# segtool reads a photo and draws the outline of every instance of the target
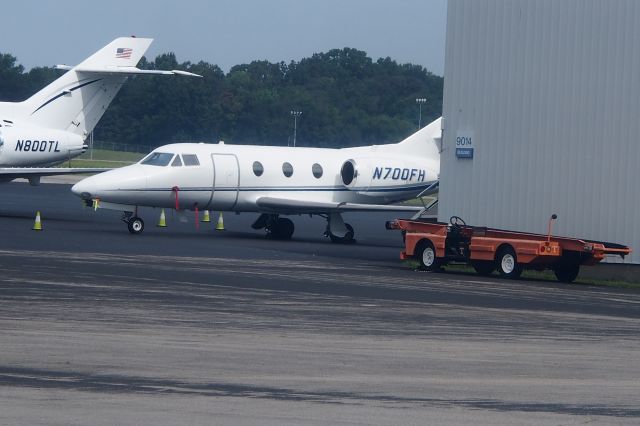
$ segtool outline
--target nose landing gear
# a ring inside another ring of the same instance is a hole
[[[131,234],[137,235],[142,233],[144,229],[144,221],[139,217],[132,212],[128,211],[123,212],[122,221],[127,223],[128,229]]]

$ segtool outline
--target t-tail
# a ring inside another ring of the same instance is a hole
[[[395,149],[399,152],[440,161],[439,160],[441,150],[442,116],[411,135],[399,143],[395,145]]]
[[[123,37],[116,39],[74,67],[59,65],[58,68],[68,70],[65,74],[23,102],[13,103],[0,103],[0,112],[7,113],[16,122],[65,131],[80,135],[84,139],[94,128],[130,74],[194,74],[178,71],[139,70],[136,66],[154,39],[147,38]]]

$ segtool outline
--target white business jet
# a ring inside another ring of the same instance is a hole
[[[327,220],[327,234],[333,242],[347,243],[354,241],[354,228],[343,221],[341,213],[360,211],[418,211],[423,207],[388,205],[394,202],[410,199],[427,192],[436,190],[439,171],[439,145],[441,133],[440,118],[399,143],[340,149],[258,146],[192,143],[171,144],[157,148],[138,163],[87,178],[74,185],[72,191],[94,207],[122,210],[130,232],[136,234],[143,232],[144,222],[138,215],[138,206],[146,206],[178,209],[253,212],[260,214],[253,225],[254,229],[266,228],[268,236],[280,239],[290,239],[294,231],[293,221],[279,216],[305,214],[321,216]]]
[[[27,178],[32,185],[38,185],[42,176],[94,172],[106,169],[74,168],[60,168],[50,167],[82,154],[87,148],[85,141],[129,75],[141,74],[196,75],[182,71],[140,70],[136,65],[153,40],[148,38],[123,37],[115,40],[76,66],[57,65],[57,68],[68,70],[65,74],[23,102],[0,102],[0,182],[6,182],[18,178]]]

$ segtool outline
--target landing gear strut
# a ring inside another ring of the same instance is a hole
[[[287,218],[282,218],[277,214],[272,214],[262,213],[252,225],[252,229],[266,229],[267,234],[267,238],[282,240],[287,240],[291,239],[295,228],[293,222]],[[329,238],[333,243],[344,244],[348,244],[355,243],[354,230],[350,224],[344,222],[340,213],[331,213],[327,214],[318,214],[327,220],[327,226],[324,235]]]
[[[349,224],[344,222],[340,213],[331,213],[326,216],[327,222],[327,227],[324,235],[327,236],[331,239],[332,243],[343,244],[351,244],[357,242],[354,238],[354,228]]]

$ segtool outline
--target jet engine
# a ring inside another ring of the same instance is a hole
[[[22,165],[35,166],[39,165],[61,163],[84,152],[88,148],[80,135],[57,129],[19,126],[14,125],[13,127],[0,127],[0,166],[7,167]]]

